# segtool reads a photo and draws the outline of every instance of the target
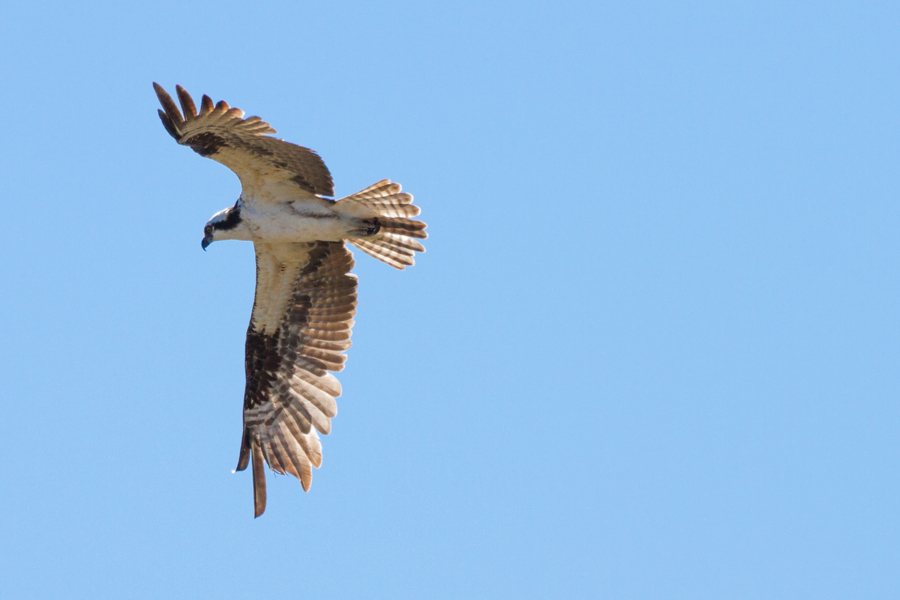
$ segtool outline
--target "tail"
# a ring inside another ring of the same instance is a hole
[[[414,252],[425,252],[424,246],[415,239],[427,239],[426,223],[409,218],[419,215],[421,211],[419,207],[412,204],[413,198],[411,194],[401,192],[401,185],[386,179],[376,183],[361,191],[337,201],[372,225],[361,231],[361,235],[347,240],[359,249],[389,265],[402,270],[407,266],[415,265]]]

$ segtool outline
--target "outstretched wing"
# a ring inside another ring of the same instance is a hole
[[[237,174],[245,191],[257,197],[261,188],[281,184],[295,187],[312,195],[333,196],[333,183],[330,173],[321,158],[310,149],[268,136],[276,131],[259,117],[254,116],[244,119],[244,112],[221,101],[216,104],[207,96],[203,96],[199,113],[190,95],[180,86],[175,86],[183,112],[183,116],[169,94],[158,83],[153,85],[164,111],[160,110],[159,115],[167,131],[180,144],[188,146],[201,155],[211,158],[227,166]]]
[[[277,473],[289,473],[299,478],[305,491],[311,487],[312,467],[319,467],[322,461],[321,446],[317,432],[328,434],[337,411],[335,398],[341,395],[341,385],[329,371],[342,371],[346,357],[342,353],[351,346],[350,338],[357,302],[357,277],[349,273],[355,263],[353,257],[342,241],[286,244],[256,244],[257,272],[256,295],[246,343],[246,384],[243,419],[244,427],[239,462],[236,470],[244,470],[252,458],[255,516],[261,516],[266,506],[265,461]]]

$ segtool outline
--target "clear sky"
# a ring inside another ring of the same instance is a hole
[[[3,109],[0,322],[0,453],[0,595],[4,598],[810,598],[900,597],[900,282],[900,5],[895,2],[432,2],[177,2],[142,3],[13,3],[0,18],[0,99]],[[357,252],[360,305],[335,424],[309,494],[292,478],[269,475],[269,510],[253,520],[250,471],[234,474],[241,434],[244,338],[254,289],[253,247],[247,242],[221,242],[201,252],[202,226],[213,213],[234,203],[241,186],[231,171],[174,143],[159,122],[151,81],[224,100],[272,123],[280,136],[318,151],[332,171],[338,196],[390,177],[414,195],[429,226],[428,252],[402,273]]]

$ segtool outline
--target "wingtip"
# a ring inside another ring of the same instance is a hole
[[[262,450],[258,444],[253,444],[251,449],[252,459],[253,492],[254,500],[254,517],[256,518],[264,513],[266,506],[266,487],[264,465],[264,459]]]
[[[176,92],[179,99],[185,120],[191,120],[197,116],[197,111],[193,100],[189,93],[180,85],[176,84]]]
[[[158,110],[159,116],[166,130],[176,141],[180,139],[180,134],[170,118],[163,110]]]
[[[156,82],[153,82],[153,87],[156,94],[159,99],[165,108],[166,99],[171,100],[171,97],[165,89],[161,85]]]
[[[170,95],[166,92],[164,88],[155,82],[153,82],[154,89],[166,116],[164,118],[161,111],[160,116],[168,132],[177,140],[181,138],[181,130],[184,120],[176,105]]]
[[[213,111],[215,107],[215,105],[211,98],[208,95],[204,94],[201,101],[201,114],[205,115]]]

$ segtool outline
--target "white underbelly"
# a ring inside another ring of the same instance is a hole
[[[315,201],[296,201],[248,211],[242,211],[242,218],[248,225],[257,241],[278,243],[287,242],[338,241],[351,237],[348,233],[352,226],[348,221],[329,207]]]

